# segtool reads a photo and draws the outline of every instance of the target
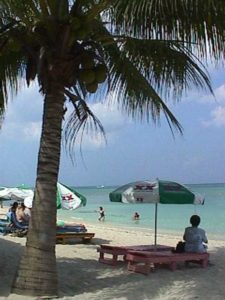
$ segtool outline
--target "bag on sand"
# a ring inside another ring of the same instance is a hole
[[[175,250],[173,252],[177,253],[181,253],[185,252],[185,242],[179,241],[176,246]]]

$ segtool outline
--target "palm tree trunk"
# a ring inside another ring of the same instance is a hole
[[[56,230],[56,195],[58,175],[60,160],[61,132],[62,122],[64,111],[63,112],[64,97],[62,93],[55,91],[46,95],[44,102],[44,109],[41,138],[38,159],[37,176],[35,190],[35,197],[32,209],[32,214],[30,222],[25,251],[24,251],[12,290],[13,293],[25,295],[56,297],[58,293],[56,262],[55,250]]]

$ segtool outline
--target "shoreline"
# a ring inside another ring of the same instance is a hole
[[[151,236],[152,236],[152,244],[154,241],[154,228],[152,228],[142,227],[140,223],[138,226],[132,226],[121,224],[116,224],[111,222],[107,220],[102,222],[96,221],[90,221],[80,220],[79,218],[73,217],[69,217],[63,219],[65,221],[72,222],[70,221],[75,222],[78,224],[84,224],[89,232],[89,227],[98,227],[98,226],[106,228],[115,228],[118,230],[122,230],[129,231],[140,234],[140,233],[144,234],[146,233]],[[184,230],[162,229],[158,226],[157,235],[157,239],[161,236],[171,236],[175,237],[179,240],[182,240],[184,232]],[[218,233],[214,234],[205,232],[209,241],[212,240],[222,241],[224,240],[222,235]],[[5,218],[8,210],[8,206],[4,206],[6,207],[0,208],[0,218]],[[62,220],[62,218],[60,217],[58,219]]]
[[[89,232],[89,226],[96,227],[101,226],[99,227],[112,228],[116,228],[119,230],[134,231],[132,232],[139,233],[148,233],[148,235],[152,235],[154,238],[154,228],[141,227],[141,223],[140,226],[129,226],[121,224],[118,224],[112,223],[108,221],[101,222],[97,221],[95,222],[87,221],[81,222],[81,220],[74,217],[70,219],[65,220],[68,221],[73,220],[73,221],[78,223],[79,224],[81,223],[85,225]],[[163,229],[162,230],[159,226],[157,232],[157,236],[169,236],[169,235],[178,237],[180,241],[182,239],[184,233],[184,230]],[[209,240],[217,240],[222,241],[225,239],[219,234],[214,234],[210,233],[210,234],[206,232],[207,236]]]

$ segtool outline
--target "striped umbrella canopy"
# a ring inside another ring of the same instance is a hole
[[[60,208],[72,210],[79,208],[77,207],[85,206],[87,201],[87,199],[82,195],[75,190],[63,184],[59,183],[57,183],[57,200],[56,198],[57,203],[57,207],[58,209]]]
[[[26,197],[33,197],[33,190],[29,188],[24,185],[20,185],[22,186],[14,187],[0,187],[0,201],[9,200],[19,201],[23,201]]]
[[[85,206],[87,201],[85,197],[73,189],[65,185],[58,182],[57,185],[57,195],[56,199],[57,209],[61,209],[60,208],[69,210],[73,210],[79,208],[77,207]],[[15,187],[14,188],[2,187],[0,189],[0,201],[6,200],[23,201],[26,206],[30,208],[32,207],[32,204],[34,195],[34,191],[31,189],[22,185],[21,186]]]
[[[189,189],[185,186],[173,181],[165,181],[161,180],[151,181],[145,180],[147,181],[140,181],[129,183],[118,188],[109,194],[110,201],[114,202],[131,203],[141,204],[142,203],[155,203],[155,246],[157,243],[157,212],[158,208],[157,205],[158,203],[165,204],[204,204],[204,198],[201,194],[196,194]]]

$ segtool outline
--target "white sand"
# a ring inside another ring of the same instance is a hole
[[[92,300],[140,300],[155,299],[159,300],[176,299],[205,299],[212,300],[225,299],[225,242],[210,239],[209,244],[210,261],[212,265],[204,269],[194,265],[187,267],[182,264],[178,265],[178,269],[174,272],[162,267],[147,276],[127,271],[126,264],[122,263],[117,266],[111,266],[99,263],[98,260],[99,255],[96,250],[97,246],[101,244],[125,245],[146,244],[153,243],[154,236],[149,233],[132,231],[133,230],[120,229],[111,227],[105,223],[101,223],[97,225],[86,224],[89,232],[95,232],[95,237],[90,244],[83,244],[79,241],[75,241],[71,244],[65,245],[57,244],[56,248],[59,280],[59,295],[60,299]],[[0,236],[0,299],[35,299],[31,297],[18,296],[14,294],[10,294],[10,288],[26,239],[7,236]],[[180,236],[170,236],[159,234],[157,243],[174,246],[180,240]]]

